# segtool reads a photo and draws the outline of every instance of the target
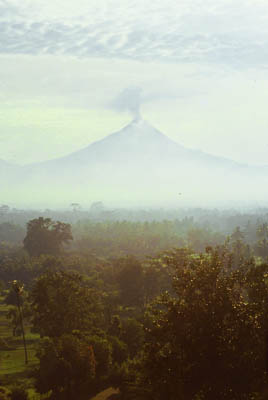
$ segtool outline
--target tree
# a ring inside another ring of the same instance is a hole
[[[70,206],[70,208],[71,206],[74,213],[81,209],[81,205],[79,203],[73,202],[75,203],[71,203]]]
[[[26,236],[23,241],[24,245],[24,249],[32,256],[39,256],[42,254],[47,254],[56,255],[60,253],[64,244],[68,244],[70,240],[73,239],[70,225],[59,221],[55,222],[48,218],[40,217],[32,220],[27,223],[27,232]]]
[[[80,338],[75,335],[70,334],[66,334],[58,338],[46,338],[41,341],[37,354],[40,364],[35,374],[36,380],[36,387],[39,393],[44,394],[51,391],[51,399],[59,400],[88,399],[90,395],[95,394],[95,385],[94,381],[96,370],[96,364],[93,347],[87,341]]]
[[[257,227],[257,230],[256,235],[258,239],[257,243],[255,244],[255,248],[256,254],[264,258],[267,257],[268,257],[268,223],[263,223]]]
[[[268,223],[264,223],[260,225],[257,228],[257,237],[260,239],[268,238]]]
[[[119,285],[120,295],[122,304],[128,307],[135,306],[142,306],[144,302],[144,279],[142,266],[140,262],[136,258],[129,256],[130,257],[123,258],[117,261],[117,267],[119,270],[117,276],[117,281]]]
[[[248,287],[249,283],[245,277],[247,270],[240,264],[240,270],[232,268],[232,255],[224,252],[220,254],[211,248],[209,254],[197,256],[186,256],[182,259],[178,259],[175,253],[170,255],[168,264],[173,265],[175,273],[173,279],[173,294],[164,293],[159,300],[150,308],[150,317],[146,325],[146,337],[140,364],[136,365],[136,386],[139,391],[143,388],[143,398],[159,400],[226,399],[248,399],[254,392],[258,392],[265,381],[265,337],[263,329],[263,312],[256,302],[250,300]]]
[[[23,292],[24,285],[19,282],[16,280],[15,279],[12,283],[12,287],[16,295],[19,318],[21,328],[23,339],[24,350],[25,356],[25,364],[29,363],[28,362],[28,356],[26,342],[25,337],[25,333],[23,320],[23,316],[21,308],[21,302],[20,297]]]
[[[96,201],[91,204],[90,211],[93,213],[100,213],[104,211],[104,205],[102,201]]]
[[[18,307],[12,306],[10,306],[6,314],[6,318],[10,321],[9,323],[12,328],[13,334],[13,336],[20,336],[22,333],[20,315]],[[29,322],[31,321],[32,313],[31,307],[29,303],[27,301],[23,303],[22,311],[23,317],[24,322],[25,320]]]
[[[239,226],[238,226],[234,229],[233,234],[232,232],[230,239],[231,237],[231,242],[234,243],[238,241],[243,243],[244,237],[243,231],[242,233]]]
[[[251,250],[249,245],[244,242],[244,235],[242,231],[241,233],[240,227],[236,227],[231,235],[227,240],[226,245],[228,242],[233,253],[233,260],[234,266],[235,268],[239,266],[243,260],[244,259],[250,259],[251,255]]]
[[[3,242],[16,243],[22,242],[23,239],[25,235],[25,229],[18,225],[9,222],[5,222],[0,224],[0,242],[5,241]]]
[[[0,400],[10,400],[10,394],[7,388],[0,386]]]
[[[208,229],[193,227],[187,233],[187,238],[188,246],[197,252],[201,252],[205,250],[206,246],[212,246],[223,243],[224,239],[223,235],[219,233],[213,232],[209,229]]]
[[[10,207],[7,205],[1,205],[0,208],[0,216],[4,216],[5,215],[10,211]]]
[[[39,332],[42,338],[38,353],[40,364],[37,370],[36,379],[37,390],[41,393],[52,391],[51,399],[87,399],[108,384],[112,367],[112,361],[119,363],[126,358],[126,345],[112,337],[107,336],[103,330],[105,326],[102,297],[103,293],[91,287],[91,280],[85,280],[77,273],[49,270],[36,280],[31,293],[31,301],[33,313],[33,326],[35,331]],[[94,358],[94,376],[90,373]]]
[[[13,400],[28,400],[28,393],[26,389],[23,385],[13,385],[15,386],[11,387],[10,399]]]
[[[96,329],[101,325],[103,316],[101,301],[101,295],[97,290],[88,287],[83,279],[79,274],[60,271],[49,271],[44,274],[36,281],[31,294],[31,301],[33,313],[33,325],[35,330],[39,332],[41,336],[58,337],[64,334],[68,334],[75,330],[91,332],[93,328]]]
[[[125,320],[124,319],[122,329],[121,340],[127,345],[128,351],[130,358],[133,358],[138,352],[142,347],[144,340],[144,333],[142,324],[138,322],[135,318],[129,318]]]

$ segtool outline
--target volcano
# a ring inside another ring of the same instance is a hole
[[[242,201],[253,202],[255,198],[268,200],[268,194],[266,189],[268,181],[268,168],[243,165],[227,159],[210,155],[199,151],[186,148],[173,141],[145,121],[139,118],[134,120],[128,125],[119,131],[109,135],[103,139],[93,143],[85,148],[64,157],[21,167],[9,180],[9,188],[2,195],[6,202],[12,198],[30,199],[31,204],[41,205],[62,206],[75,201],[85,205],[97,200],[101,200],[107,203],[121,205],[198,205],[202,206],[223,203],[227,203],[231,200],[238,202]]]

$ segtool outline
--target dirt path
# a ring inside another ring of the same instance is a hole
[[[106,400],[113,394],[119,393],[117,389],[109,388],[101,392],[93,398],[90,400]]]

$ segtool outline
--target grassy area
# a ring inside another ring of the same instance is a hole
[[[29,373],[33,367],[37,364],[37,360],[35,356],[35,347],[39,339],[39,336],[30,332],[30,327],[26,322],[25,326],[26,340],[28,356],[28,364],[25,366],[25,357],[22,336],[13,336],[12,328],[8,319],[7,321],[6,315],[10,307],[3,303],[4,298],[0,296],[0,337],[6,345],[0,349],[0,378],[1,384],[8,385],[28,380]]]
[[[2,297],[0,297],[0,337],[3,338],[10,337],[8,336],[12,335],[12,331],[9,325],[9,323],[6,317],[6,315],[10,307],[3,303],[4,298]]]
[[[33,346],[29,346],[28,351],[28,357],[29,361],[26,367],[25,362],[24,350],[23,346],[20,346],[15,349],[10,350],[6,351],[1,351],[0,355],[1,365],[0,372],[0,376],[13,375],[15,378],[14,374],[18,374],[29,371],[37,362],[35,355],[35,350]]]

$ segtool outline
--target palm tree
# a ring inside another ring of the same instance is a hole
[[[28,357],[26,344],[24,326],[23,321],[23,317],[21,309],[21,303],[20,296],[22,295],[23,291],[24,285],[20,283],[16,280],[13,280],[12,283],[12,287],[15,293],[16,293],[17,303],[21,327],[23,338],[24,349],[25,357],[25,364],[29,363],[28,362]]]

